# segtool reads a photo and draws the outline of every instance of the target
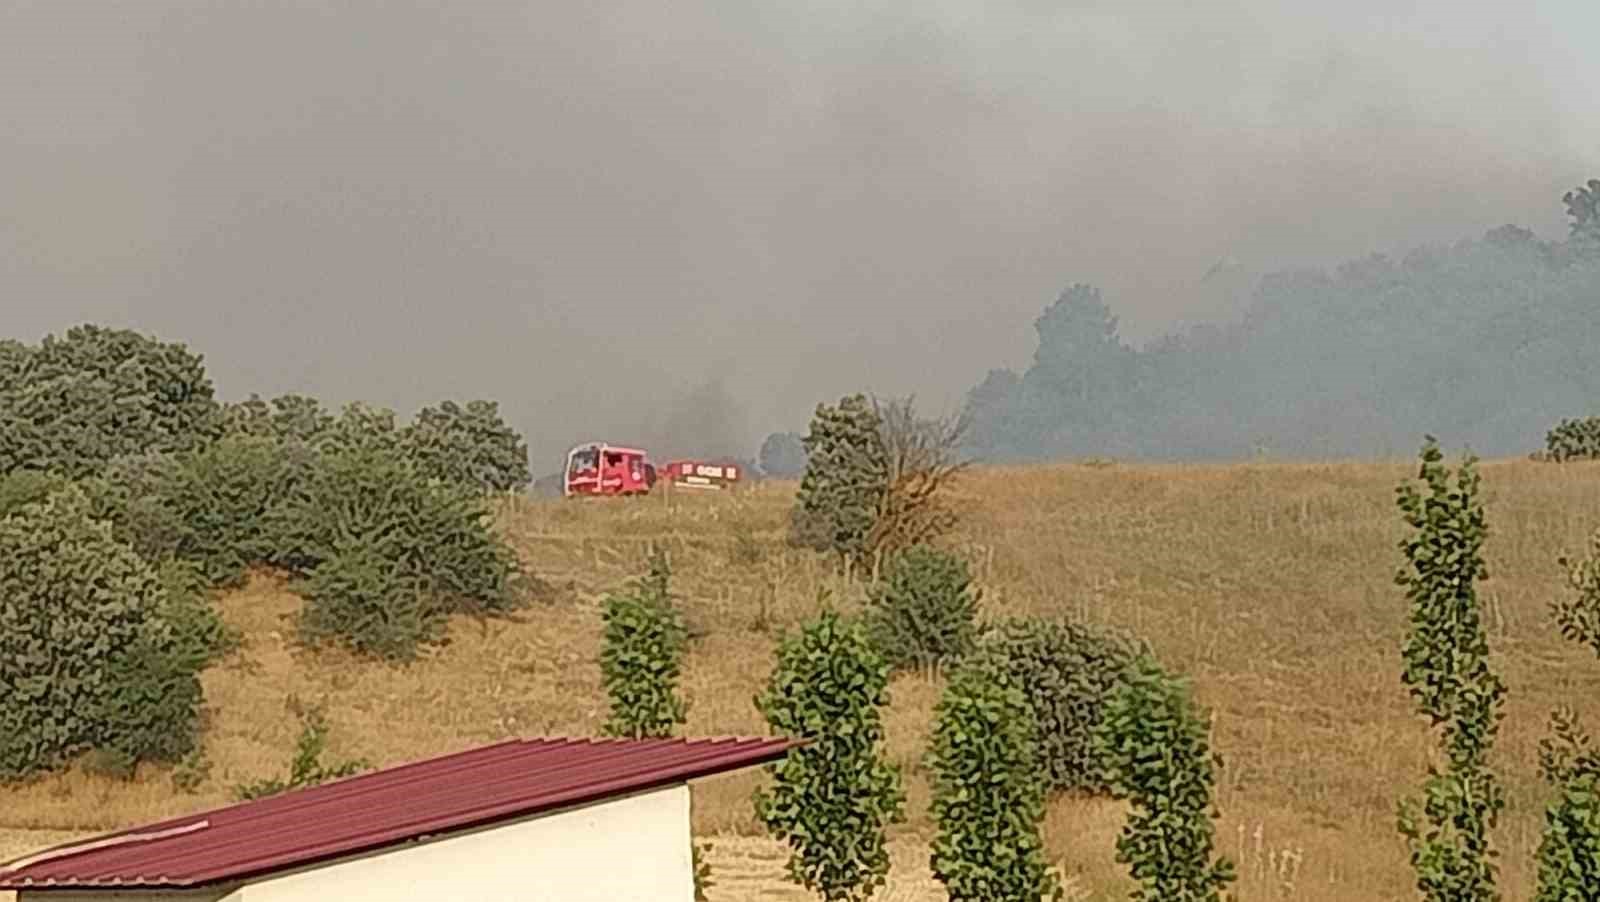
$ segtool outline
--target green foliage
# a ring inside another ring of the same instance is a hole
[[[1439,900],[1496,900],[1496,853],[1489,838],[1506,801],[1485,759],[1498,729],[1505,692],[1502,680],[1491,669],[1475,584],[1488,576],[1481,551],[1487,531],[1474,457],[1465,458],[1453,483],[1434,439],[1428,436],[1422,449],[1419,477],[1426,485],[1426,494],[1408,482],[1397,489],[1398,505],[1411,532],[1400,544],[1407,561],[1395,578],[1408,592],[1411,628],[1403,648],[1403,678],[1420,710],[1434,727],[1443,726],[1441,741],[1448,763],[1444,770],[1430,766],[1420,813],[1414,800],[1400,805],[1399,829],[1409,842],[1418,886],[1425,898]]]
[[[90,475],[109,460],[123,455],[192,450],[214,439],[221,429],[220,411],[201,358],[179,343],[165,343],[132,331],[85,325],[72,328],[63,337],[47,336],[38,348],[22,351],[12,344],[0,363],[0,474],[23,468],[56,472],[75,479]]]
[[[826,900],[866,900],[885,882],[889,862],[884,829],[902,819],[905,799],[899,769],[883,760],[879,748],[884,736],[879,708],[888,704],[889,667],[859,625],[846,624],[831,610],[781,641],[773,674],[754,702],[776,734],[807,740],[807,744],[791,750],[783,761],[766,767],[775,784],[754,794],[755,812],[773,836],[791,845],[788,870],[793,879]]]
[[[884,581],[869,586],[866,621],[875,644],[895,668],[929,667],[956,662],[971,650],[977,633],[976,620],[981,591],[974,588],[966,562],[959,556],[924,545],[916,545],[891,559]]]
[[[1565,569],[1569,586],[1575,591],[1576,597],[1569,600],[1559,600],[1552,604],[1552,611],[1562,636],[1567,639],[1588,646],[1600,657],[1600,529],[1590,536],[1590,553],[1584,560],[1572,560],[1562,556],[1557,562]]]
[[[426,480],[398,451],[373,446],[325,454],[289,498],[272,509],[263,528],[276,546],[271,561],[300,576],[307,601],[301,625],[308,640],[338,638],[358,650],[391,658],[408,658],[420,643],[437,639],[439,619],[449,612],[506,612],[525,602],[514,554],[492,530],[482,497],[458,486]]]
[[[35,470],[17,470],[0,477],[0,517],[8,516],[25,506],[41,502],[69,484],[69,480],[57,475]]]
[[[1540,742],[1540,765],[1545,779],[1557,789],[1558,796],[1546,808],[1546,825],[1538,853],[1539,885],[1536,902],[1590,902],[1600,898],[1600,752],[1571,709],[1562,707],[1551,715],[1551,736]],[[1559,560],[1577,597],[1552,604],[1561,634],[1569,640],[1586,645],[1600,657],[1600,530],[1590,536],[1590,553],[1583,561]]]
[[[315,441],[318,449],[331,454],[345,454],[358,451],[375,451],[404,454],[406,445],[394,410],[361,402],[353,402],[346,405],[328,427],[317,434]]]
[[[326,747],[327,723],[321,707],[301,708],[295,699],[290,699],[290,707],[299,711],[302,727],[288,777],[283,779],[276,778],[235,786],[234,795],[240,801],[268,797],[288,791],[317,785],[332,780],[344,778],[371,768],[371,764],[364,759],[347,760],[330,766],[322,764],[321,757]]]
[[[681,614],[673,604],[669,591],[670,571],[665,557],[658,553],[652,555],[649,574],[623,591],[608,595],[603,605],[604,642],[600,660],[604,683],[611,699],[611,715],[604,729],[608,735],[632,738],[669,737],[675,727],[686,722],[686,704],[677,692],[688,635]]]
[[[1141,886],[1131,897],[1142,902],[1217,902],[1226,886],[1236,878],[1233,863],[1214,854],[1213,792],[1215,770],[1222,762],[1210,751],[1204,715],[1194,707],[1186,683],[1166,673],[1149,655],[1143,655],[1128,669],[1112,697],[1094,739],[1107,766],[1114,793],[1132,802],[1128,820],[1117,842],[1117,862],[1129,865],[1131,877]]]
[[[935,723],[926,762],[933,773],[932,813],[939,830],[932,849],[931,864],[934,875],[945,884],[951,902],[1063,898],[1062,888],[1046,864],[1039,826],[1044,813],[1045,786],[1041,778],[1037,729],[1023,686],[1003,671],[963,666],[954,673],[935,711]]]
[[[889,481],[888,465],[880,433],[881,422],[873,406],[863,394],[844,396],[836,406],[818,404],[803,444],[808,460],[796,497],[791,524],[792,535],[799,544],[818,550],[830,550],[859,561],[869,553],[868,539]]]
[[[80,753],[95,749],[126,762],[178,760],[193,748],[202,697],[196,671],[214,648],[191,600],[182,597],[130,548],[114,539],[109,524],[94,519],[84,494],[71,486],[41,502],[24,507],[0,521],[0,779],[11,779],[59,766]]]
[[[1600,417],[1586,417],[1581,419],[1564,419],[1546,434],[1545,459],[1557,462],[1582,459],[1594,459],[1600,456]]]
[[[501,419],[497,402],[475,399],[462,406],[448,400],[437,407],[424,407],[402,433],[407,451],[425,474],[483,491],[508,491],[527,487],[531,481],[527,447],[521,436]]]
[[[85,482],[99,514],[115,524],[117,535],[149,560],[177,559],[193,562],[212,586],[239,585],[248,566],[270,559],[280,539],[268,533],[269,515],[307,479],[317,464],[315,453],[303,445],[245,434],[231,434],[199,451],[181,456],[149,455],[113,460],[103,475]]]
[[[1093,739],[1110,699],[1133,662],[1148,649],[1145,643],[1119,631],[1084,624],[1032,619],[1012,619],[985,627],[973,664],[1006,674],[1015,685],[1028,687],[1027,695],[1038,730],[1040,748],[1039,758],[1048,789],[1102,794],[1110,790],[1106,775],[1107,762]]]
[[[253,393],[247,401],[225,405],[223,410],[224,432],[230,435],[243,435],[316,445],[333,429],[336,421],[315,398],[293,394],[282,395],[268,402]]]

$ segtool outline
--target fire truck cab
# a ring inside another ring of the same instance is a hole
[[[656,470],[646,459],[646,452],[639,449],[614,446],[601,442],[591,442],[576,446],[568,452],[564,474],[564,495],[568,497],[583,495],[632,495],[649,493],[656,480]]]

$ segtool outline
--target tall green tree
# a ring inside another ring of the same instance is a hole
[[[1406,799],[1399,807],[1399,830],[1409,842],[1417,887],[1426,899],[1438,902],[1488,902],[1499,899],[1492,832],[1505,805],[1504,794],[1486,761],[1503,715],[1505,685],[1490,666],[1488,642],[1475,586],[1489,575],[1481,551],[1488,530],[1473,456],[1466,456],[1453,478],[1431,434],[1421,449],[1419,475],[1423,488],[1407,482],[1397,488],[1398,504],[1409,532],[1400,545],[1407,562],[1395,576],[1410,604],[1410,630],[1403,647],[1403,680],[1419,710],[1441,734],[1440,742],[1446,761],[1444,768],[1430,766],[1422,804]]]
[[[651,556],[648,573],[626,589],[608,595],[603,604],[604,637],[600,661],[603,680],[611,700],[611,713],[604,729],[608,735],[632,738],[662,738],[671,736],[676,727],[686,722],[687,705],[677,690],[688,637],[681,613],[674,605],[670,593],[670,567],[665,555],[656,550]]]
[[[767,767],[774,784],[753,796],[757,815],[775,837],[790,844],[788,871],[794,880],[829,902],[863,902],[885,883],[889,865],[885,827],[903,819],[905,799],[900,771],[882,758],[883,730],[880,709],[888,704],[889,666],[858,624],[848,624],[831,610],[782,640],[773,674],[754,702],[776,734],[806,740],[806,744],[790,751],[782,762]]]

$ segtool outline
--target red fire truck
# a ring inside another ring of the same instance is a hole
[[[614,446],[599,441],[576,446],[568,452],[564,476],[564,495],[568,497],[583,495],[636,495],[649,493],[656,481],[656,470],[646,459],[646,452],[639,449]]]

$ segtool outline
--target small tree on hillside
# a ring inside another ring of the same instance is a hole
[[[1574,710],[1564,707],[1551,715],[1551,736],[1541,742],[1541,769],[1546,780],[1557,789],[1558,797],[1546,808],[1546,826],[1538,854],[1539,886],[1536,902],[1565,902],[1600,899],[1600,751],[1582,726]],[[1551,605],[1563,637],[1587,646],[1600,656],[1600,530],[1591,535],[1591,552],[1583,561],[1560,559],[1576,596]]]
[[[792,532],[799,544],[819,550],[832,550],[851,560],[861,560],[869,554],[869,538],[890,476],[881,441],[879,416],[864,394],[843,397],[836,406],[818,405],[803,443],[807,458],[792,517]]]
[[[755,702],[775,733],[806,740],[807,744],[790,751],[784,760],[767,768],[775,784],[755,794],[756,814],[776,838],[787,841],[792,849],[787,869],[794,880],[827,900],[866,900],[885,882],[889,863],[884,829],[903,818],[905,798],[898,769],[882,759],[879,747],[884,736],[879,708],[888,704],[889,667],[858,625],[848,625],[829,611],[781,642],[773,674]]]
[[[894,668],[929,667],[956,662],[971,650],[977,634],[976,618],[981,591],[974,588],[966,562],[959,556],[919,544],[892,558],[884,580],[869,587],[866,621],[873,640]]]
[[[608,735],[632,738],[669,737],[676,726],[686,723],[687,705],[676,691],[687,641],[687,629],[669,594],[670,568],[661,552],[653,552],[648,574],[625,590],[608,596],[603,604],[604,642],[601,658],[602,677],[611,700],[611,715],[604,729]]]
[[[1235,879],[1233,863],[1214,854],[1213,791],[1215,769],[1221,762],[1209,748],[1205,718],[1194,706],[1186,685],[1166,672],[1147,654],[1130,667],[1114,693],[1095,736],[1115,794],[1129,799],[1133,806],[1117,844],[1117,860],[1129,866],[1132,877],[1142,886],[1132,897],[1143,902],[1218,902],[1225,887]]]
[[[956,671],[935,711],[935,724],[926,762],[934,774],[932,812],[939,829],[931,854],[932,873],[944,884],[952,902],[1062,898],[1062,889],[1046,863],[1040,831],[1046,786],[1039,765],[1037,728],[1023,690],[1006,672],[964,666]]]
[[[1443,726],[1441,745],[1448,762],[1443,770],[1430,766],[1421,811],[1412,799],[1400,803],[1399,828],[1410,844],[1418,888],[1427,899],[1448,902],[1497,900],[1495,853],[1489,837],[1506,802],[1485,760],[1498,729],[1505,687],[1488,662],[1488,646],[1474,585],[1488,576],[1481,553],[1486,527],[1474,457],[1465,458],[1453,483],[1433,436],[1428,436],[1422,449],[1419,477],[1426,485],[1426,493],[1407,483],[1397,488],[1398,504],[1410,533],[1400,544],[1408,563],[1395,576],[1411,603],[1411,629],[1403,648],[1403,678],[1420,711],[1434,727]]]

